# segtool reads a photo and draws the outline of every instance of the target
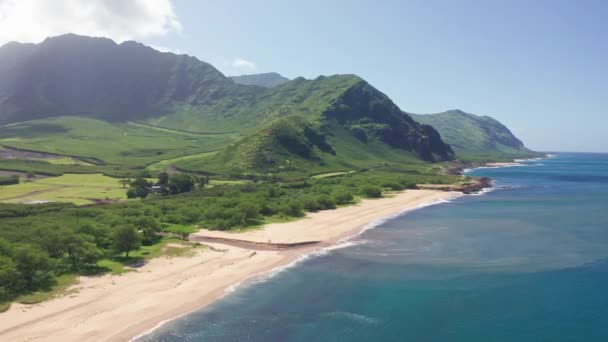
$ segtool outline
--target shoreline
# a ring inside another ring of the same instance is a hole
[[[286,223],[269,224],[260,229],[242,232],[200,231],[193,236],[212,236],[244,240],[254,243],[296,244],[305,241],[319,241],[318,244],[283,250],[262,250],[224,244],[220,240],[204,243],[210,246],[190,257],[156,258],[137,270],[119,276],[79,277],[79,283],[71,287],[60,297],[34,305],[13,304],[10,309],[0,315],[3,319],[0,325],[0,339],[15,341],[64,341],[68,340],[95,341],[134,340],[150,333],[164,324],[212,304],[243,284],[251,283],[255,279],[272,276],[318,253],[348,245],[348,241],[367,230],[404,213],[434,204],[443,203],[463,195],[459,193],[434,190],[408,190],[383,199],[366,199],[355,205],[308,214],[302,219]]]

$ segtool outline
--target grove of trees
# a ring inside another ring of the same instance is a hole
[[[141,200],[107,205],[80,207],[65,203],[51,203],[30,205],[20,204],[0,204],[0,302],[12,300],[21,294],[47,289],[54,284],[56,277],[66,274],[89,274],[107,271],[98,265],[101,259],[127,259],[142,245],[154,245],[161,240],[163,231],[174,233],[185,239],[191,231],[187,227],[200,226],[211,229],[225,230],[261,224],[268,217],[285,218],[303,216],[305,212],[331,209],[354,202],[359,197],[382,197],[382,191],[416,187],[413,176],[391,173],[345,175],[341,177],[303,180],[286,183],[266,182],[231,184],[216,184],[206,187],[201,187],[207,180],[185,175],[160,176],[158,183],[167,189],[166,196],[150,196]],[[150,183],[141,177],[130,184],[142,185]]]

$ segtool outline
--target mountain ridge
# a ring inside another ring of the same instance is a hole
[[[451,145],[459,158],[478,159],[485,159],[492,160],[493,158],[506,159],[529,157],[535,157],[541,155],[529,149],[513,134],[509,128],[497,120],[487,115],[480,116],[456,109],[434,114],[409,114],[417,121],[431,125],[436,128],[447,143]]]
[[[247,85],[254,85],[263,87],[267,88],[271,88],[282,84],[291,80],[284,77],[278,73],[274,72],[267,72],[269,73],[250,74],[246,75],[232,76],[228,77],[238,84]]]
[[[316,163],[339,163],[361,167],[379,164],[374,155],[404,154],[404,160],[419,159],[432,162],[453,159],[453,152],[432,126],[418,124],[406,113],[402,111],[384,94],[356,75],[320,76],[311,81],[300,77],[270,88],[237,84],[211,65],[190,56],[159,52],[140,43],[129,41],[118,44],[109,39],[70,35],[45,39],[40,45],[11,45],[0,47],[0,55],[15,62],[15,68],[0,69],[0,79],[5,79],[0,88],[0,123],[5,124],[58,116],[77,116],[117,123],[133,121],[161,129],[204,133],[231,132],[226,140],[243,145],[248,137],[270,135],[265,153],[278,153],[275,159],[256,154],[257,161],[248,164],[259,172],[270,170],[280,173],[287,160],[298,159],[302,170]],[[318,139],[323,136],[338,156],[320,150],[313,135],[300,134],[304,131],[309,132],[313,127]],[[27,126],[21,125],[18,130],[6,130],[7,137],[25,133],[40,137],[40,132],[29,132]],[[361,157],[348,151],[346,144],[356,144],[363,150]],[[61,128],[55,141],[66,146],[75,146],[74,141],[65,142]],[[45,149],[70,153],[74,148],[51,148],[43,143]],[[294,153],[299,147],[313,147],[309,154]],[[287,135],[273,136],[281,126]],[[141,155],[149,160],[147,149],[141,146]],[[0,142],[10,146],[16,144],[0,137]],[[279,125],[286,118],[291,118],[289,125]],[[281,162],[259,163],[265,159]],[[232,157],[239,159],[242,149]],[[35,127],[45,127],[43,122],[38,122]],[[196,143],[187,143],[194,149]],[[156,150],[160,157],[164,152]],[[24,56],[21,60],[13,56]]]

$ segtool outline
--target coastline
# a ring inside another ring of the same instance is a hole
[[[218,242],[205,242],[209,247],[190,257],[162,258],[154,259],[136,271],[117,276],[83,277],[62,296],[49,301],[33,305],[13,304],[9,310],[0,315],[3,319],[0,325],[0,339],[15,341],[66,341],[70,340],[87,341],[109,341],[134,339],[152,331],[166,322],[200,309],[218,300],[236,286],[274,271],[286,268],[314,253],[334,248],[366,230],[405,212],[460,197],[460,193],[435,190],[407,190],[387,198],[363,200],[355,205],[308,214],[303,219],[286,223],[269,224],[261,229],[234,233],[201,230],[192,237],[214,237],[243,240],[256,243],[290,244],[313,241],[318,243],[285,250],[260,249],[253,247],[241,247]]]

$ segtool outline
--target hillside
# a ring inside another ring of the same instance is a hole
[[[118,44],[109,39],[69,35],[48,38],[39,44],[8,43],[0,48],[0,124],[60,115],[74,115],[124,121],[168,113],[174,111],[176,105],[210,104],[221,98],[256,91],[251,88],[237,85],[212,66],[193,57],[160,52],[136,42],[130,41]]]
[[[302,173],[319,172],[325,169],[338,170],[349,170],[375,167],[386,164],[406,164],[420,160],[433,162],[453,159],[453,150],[442,141],[438,132],[430,126],[417,123],[408,115],[403,112],[385,95],[357,76],[349,75],[340,75],[309,80],[297,79],[278,87],[276,95],[280,98],[293,98],[295,93],[300,100],[299,105],[281,107],[281,115],[272,116],[274,119],[255,133],[216,153],[176,163],[183,170],[202,170],[221,173],[238,172]]]
[[[40,44],[10,43],[0,47],[0,122],[0,145],[75,157],[95,158],[97,164],[86,168],[129,172],[154,165],[153,170],[166,161],[175,160],[177,165],[190,171],[255,172],[274,172],[315,170],[375,167],[387,162],[406,163],[420,160],[431,162],[453,159],[453,152],[431,126],[419,124],[401,110],[384,94],[357,76],[351,75],[321,76],[313,80],[298,78],[270,88],[237,84],[210,65],[190,56],[159,52],[136,42],[116,43],[109,39],[85,37],[70,34],[46,39]],[[0,160],[0,168],[4,163],[17,170],[16,161]],[[222,163],[208,163],[210,154]],[[326,141],[321,146],[316,139]],[[188,155],[187,162],[179,158]]]
[[[542,155],[528,149],[507,127],[498,121],[488,116],[479,116],[458,110],[452,110],[441,113],[421,115],[410,114],[416,121],[433,126],[438,130],[442,137],[455,151],[459,159],[482,160],[507,160],[517,158],[533,157]]]
[[[275,72],[271,72],[269,73],[264,73],[247,75],[233,76],[230,77],[233,81],[239,84],[246,85],[250,85],[261,86],[267,88],[271,88],[280,85],[289,81],[290,80]]]

